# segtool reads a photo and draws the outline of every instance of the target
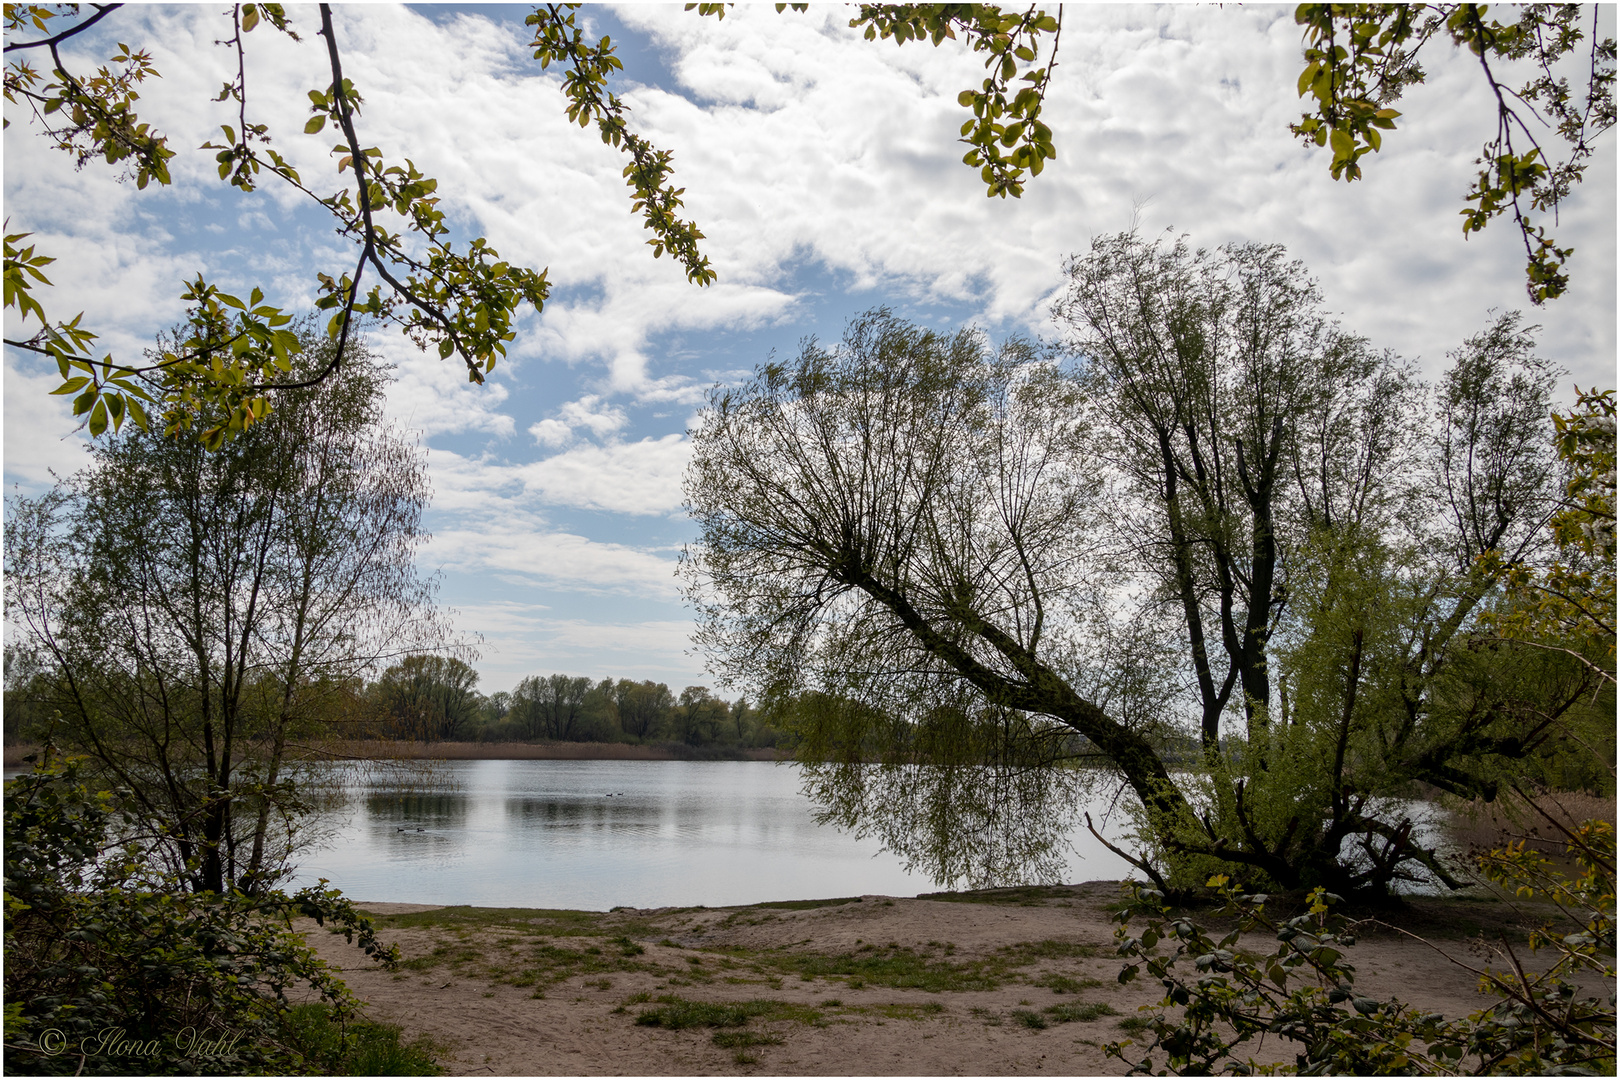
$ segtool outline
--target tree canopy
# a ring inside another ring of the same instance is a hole
[[[433,583],[420,578],[415,564],[427,491],[424,460],[415,444],[376,418],[385,381],[375,362],[354,345],[347,376],[290,393],[273,415],[218,451],[133,427],[97,445],[90,466],[37,499],[15,499],[6,506],[5,614],[33,668],[29,697],[58,718],[41,736],[91,758],[86,772],[125,792],[153,828],[177,878],[199,891],[263,890],[286,872],[305,804],[291,779],[301,743],[347,709],[361,679],[411,649],[441,648],[447,636],[432,605]],[[312,339],[294,372],[325,363],[334,342]]]
[[[981,333],[923,331],[879,310],[853,321],[838,347],[809,343],[793,361],[764,364],[744,386],[716,389],[696,431],[686,494],[702,534],[684,569],[700,618],[698,639],[721,678],[794,712],[801,750],[829,816],[877,832],[938,874],[976,865],[1039,874],[1078,775],[1064,763],[1100,762],[1132,791],[1143,812],[1141,868],[1186,883],[1233,865],[1277,884],[1377,892],[1416,873],[1454,881],[1401,802],[1421,784],[1485,799],[1567,730],[1593,689],[1593,673],[1574,657],[1489,642],[1480,617],[1501,599],[1505,565],[1545,560],[1554,468],[1547,402],[1552,376],[1517,315],[1504,315],[1459,349],[1429,394],[1409,366],[1331,321],[1315,283],[1276,246],[1236,245],[1210,252],[1127,234],[1102,238],[1074,261],[1057,317],[1070,335],[1068,360],[1015,339],[994,347]],[[1201,770],[1172,773],[1190,746]],[[974,812],[979,828],[943,809]]]

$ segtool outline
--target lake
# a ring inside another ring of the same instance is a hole
[[[333,818],[333,832],[318,849],[304,852],[293,885],[313,884],[321,876],[359,900],[606,910],[616,906],[728,906],[770,901],[875,894],[907,896],[939,888],[927,875],[910,873],[877,843],[815,823],[813,803],[801,793],[797,766],[762,762],[484,760],[434,762],[428,776],[405,784],[384,770],[346,782],[347,806]],[[1130,868],[1080,828],[1065,878],[1070,881],[1125,877]],[[1106,811],[1106,800],[1092,810],[1095,818]]]

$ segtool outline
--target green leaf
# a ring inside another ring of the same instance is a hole
[[[320,132],[326,124],[328,117],[324,114],[319,114],[311,118],[306,124],[304,130],[306,134],[314,134]]]
[[[1297,96],[1304,96],[1310,89],[1321,66],[1320,63],[1312,63],[1303,70],[1298,80],[1297,87]]]

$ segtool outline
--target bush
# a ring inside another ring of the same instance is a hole
[[[228,1074],[303,1071],[306,1055],[298,1049],[288,988],[308,987],[340,1027],[352,1021],[359,1002],[290,925],[293,917],[311,917],[347,937],[384,965],[397,964],[397,951],[376,941],[370,921],[336,890],[318,886],[295,893],[187,893],[172,872],[161,869],[148,857],[156,839],[116,792],[93,792],[81,779],[77,760],[51,762],[5,786],[4,827],[4,975],[7,1072],[30,1074]]]
[[[1613,825],[1591,820],[1564,833],[1565,852],[1578,869],[1571,877],[1521,839],[1476,857],[1484,875],[1526,897],[1550,901],[1580,930],[1564,934],[1548,926],[1529,935],[1530,950],[1551,950],[1555,959],[1542,973],[1527,972],[1509,946],[1502,946],[1511,971],[1479,970],[1482,992],[1496,993],[1500,1000],[1458,1021],[1358,994],[1345,951],[1355,944],[1354,929],[1333,907],[1339,898],[1317,887],[1304,914],[1277,924],[1265,915],[1265,895],[1247,895],[1219,874],[1207,883],[1226,901],[1223,914],[1237,917],[1237,928],[1216,941],[1190,918],[1173,916],[1160,892],[1127,882],[1134,899],[1120,915],[1119,953],[1130,959],[1118,978],[1124,984],[1146,970],[1165,985],[1166,995],[1144,1026],[1151,1038],[1137,1061],[1130,1042],[1110,1044],[1106,1052],[1130,1065],[1132,1073],[1154,1073],[1154,1053],[1163,1052],[1168,1070],[1181,1075],[1270,1072],[1316,1075],[1615,1074],[1615,843]],[[1269,1033],[1300,1047],[1293,1066],[1269,1066],[1235,1056],[1239,1046]],[[1278,944],[1268,956],[1253,956],[1238,949],[1241,933],[1271,931]],[[1607,1000],[1583,995],[1575,980],[1582,973],[1599,976],[1608,986]],[[1133,910],[1150,916],[1140,935],[1129,930]]]

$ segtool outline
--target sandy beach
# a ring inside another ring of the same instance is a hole
[[[900,898],[880,896],[722,908],[618,909],[609,913],[367,903],[386,940],[399,945],[406,964],[393,974],[377,968],[339,938],[317,931],[309,935],[377,1019],[403,1025],[406,1038],[427,1036],[452,1075],[1120,1075],[1126,1068],[1102,1047],[1131,1037],[1140,1007],[1156,1000],[1156,983],[1118,984],[1111,907],[1121,898],[1117,882]],[[1472,974],[1391,931],[1370,930],[1353,950],[1361,992],[1459,1016],[1485,1006]],[[1522,914],[1497,898],[1423,899],[1388,917],[1467,962],[1478,936],[1522,938]],[[1273,1041],[1255,1049],[1257,1056],[1276,1059],[1292,1053]],[[1267,952],[1268,942],[1257,938],[1247,947]]]

